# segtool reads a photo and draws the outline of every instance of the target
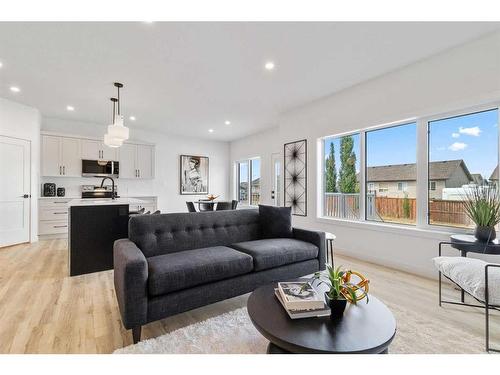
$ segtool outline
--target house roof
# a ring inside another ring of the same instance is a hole
[[[491,175],[489,179],[492,180],[498,180],[499,178],[499,176],[498,165],[497,165]]]
[[[416,163],[411,164],[406,164],[370,167],[367,168],[367,182],[390,181],[412,181],[416,180],[417,171],[416,170]],[[431,162],[429,168],[429,180],[448,180],[458,168],[462,168],[470,182],[473,178],[467,168],[463,160],[459,159],[460,160],[449,160],[445,161]]]
[[[484,180],[483,176],[479,173],[474,173],[476,174],[471,174],[472,178],[474,183],[480,185],[484,182]]]

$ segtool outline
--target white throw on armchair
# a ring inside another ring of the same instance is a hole
[[[439,272],[439,306],[443,303],[447,303],[477,307],[485,308],[486,340],[486,350],[499,352],[499,350],[491,348],[489,344],[489,309],[493,309],[500,310],[500,264],[491,264],[479,259],[462,257],[450,257],[440,256],[433,259],[435,265]],[[441,274],[450,280],[483,305],[475,305],[457,302],[445,301],[441,300]]]

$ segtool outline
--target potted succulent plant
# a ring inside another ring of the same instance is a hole
[[[496,232],[495,227],[500,221],[500,200],[498,195],[498,191],[495,185],[488,186],[478,186],[465,190],[465,197],[463,204],[465,212],[470,219],[476,224],[475,232],[474,235],[479,241],[488,242],[496,238]]]
[[[331,309],[331,318],[336,319],[342,316],[348,302],[354,304],[366,297],[366,303],[368,303],[368,289],[369,281],[364,276],[357,272],[349,270],[343,270],[341,266],[334,268],[328,265],[326,272],[316,272],[312,278],[312,283],[318,280],[318,285],[325,284],[330,288],[325,294],[325,301]],[[358,283],[351,282],[351,278],[352,274],[358,276],[360,280]]]

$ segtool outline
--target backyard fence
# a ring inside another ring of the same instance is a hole
[[[392,222],[390,221],[415,222],[417,207],[415,198],[396,198],[375,196],[374,194],[367,194],[366,205],[366,209],[367,219],[371,220]],[[474,225],[467,215],[466,215],[462,201],[450,200],[432,199],[429,203],[430,224],[438,224],[460,226],[466,227]],[[325,197],[324,208],[326,216],[348,219],[357,219],[360,217],[359,212],[359,204],[360,194],[325,193]]]

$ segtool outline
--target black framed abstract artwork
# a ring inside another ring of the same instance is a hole
[[[204,156],[182,155],[180,157],[180,195],[201,195],[208,194],[209,190],[209,158]]]
[[[292,215],[307,216],[307,139],[297,141],[284,144],[284,202],[286,207],[292,207]]]

